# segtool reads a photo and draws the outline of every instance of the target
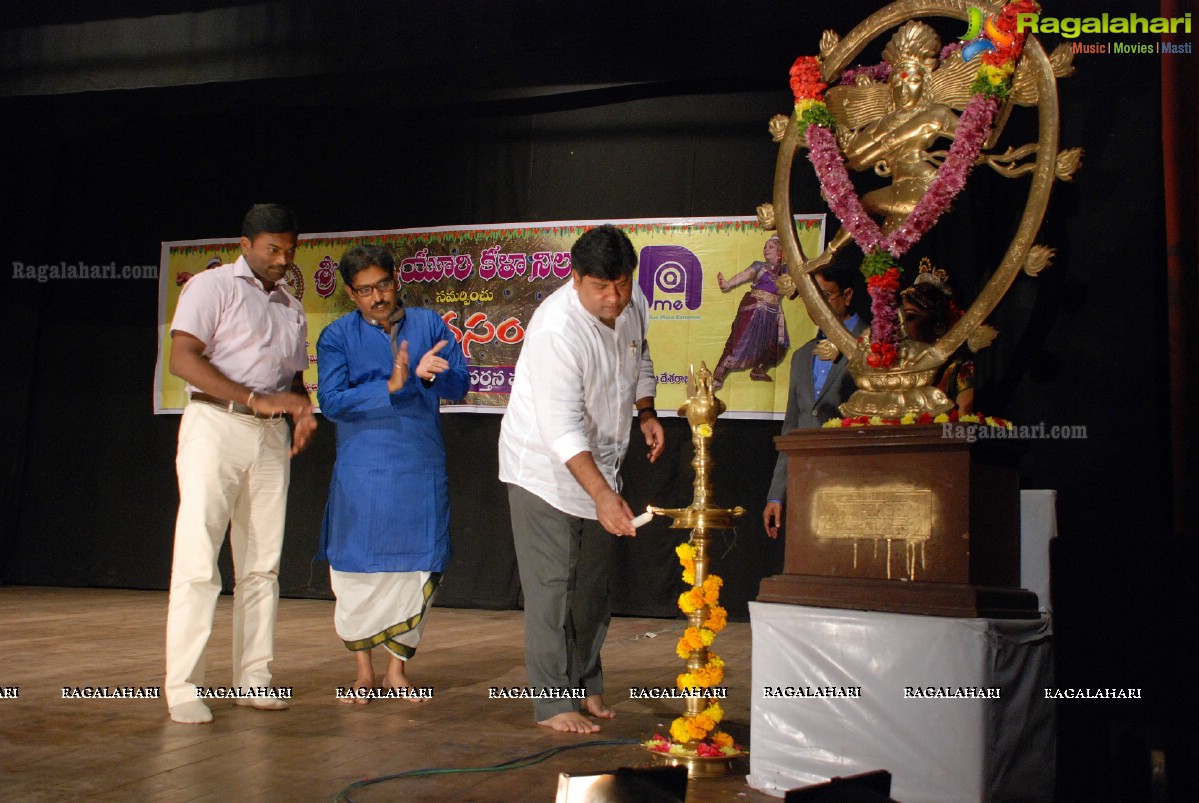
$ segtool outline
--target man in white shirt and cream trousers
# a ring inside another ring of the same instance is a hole
[[[204,682],[206,650],[221,582],[216,560],[228,526],[236,579],[233,609],[233,660],[231,688],[253,692],[269,687],[278,592],[278,573],[284,528],[291,457],[306,446],[317,424],[301,376],[308,363],[306,318],[301,303],[287,291],[284,277],[294,258],[298,234],[294,216],[286,207],[262,204],[253,206],[243,222],[242,255],[235,263],[198,273],[183,286],[172,323],[171,372],[186,381],[190,400],[181,420],[176,464],[180,491],[168,605],[165,687],[171,720],[188,724],[212,722],[212,712],[196,693]],[[286,703],[269,693],[237,698],[236,703],[262,709],[286,709]],[[294,444],[283,416],[290,415],[295,423]]]
[[[603,720],[615,715],[604,703],[600,653],[610,618],[608,590],[615,536],[635,536],[632,511],[620,494],[619,468],[628,448],[632,420],[635,412],[653,463],[663,451],[664,433],[653,407],[656,382],[645,336],[648,323],[648,303],[631,278],[638,259],[626,234],[606,224],[584,233],[572,248],[572,280],[542,301],[527,327],[499,440],[499,478],[508,484],[514,539],[525,603],[525,644],[528,681],[533,690],[585,689],[582,711]],[[534,701],[537,724],[566,732],[593,733],[601,728],[581,713],[575,699],[546,697]]]

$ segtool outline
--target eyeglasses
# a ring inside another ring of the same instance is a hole
[[[826,300],[830,300],[839,295],[843,292],[842,290],[832,291],[833,292],[822,290],[822,294],[825,296]]]
[[[388,278],[373,284],[351,287],[352,292],[359,297],[367,297],[377,290],[381,294],[389,292],[395,289],[396,285],[394,278]]]

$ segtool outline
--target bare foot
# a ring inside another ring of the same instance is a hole
[[[405,670],[406,662],[391,655],[388,668],[384,678],[384,684],[386,688],[395,689],[416,689],[415,685],[407,678]],[[420,702],[422,698],[415,696],[403,698],[411,702]]]
[[[584,701],[583,708],[586,713],[601,719],[612,719],[616,717],[616,712],[606,706],[601,695],[596,694],[587,696]]]
[[[369,679],[365,679],[360,676],[356,678],[352,688],[356,692],[363,690],[369,691],[375,687],[373,674]],[[366,696],[358,697],[357,696],[351,697],[347,696],[339,698],[339,703],[344,704],[359,704],[363,705],[368,704],[369,700]]]
[[[357,674],[353,687],[354,691],[365,690],[372,690],[375,686],[375,679],[372,662],[372,650],[357,651],[355,655]],[[350,697],[340,698],[339,702],[343,704],[360,704],[365,705],[368,701],[368,697]]]
[[[593,723],[581,714],[576,712],[564,712],[537,723],[537,724],[557,731],[577,733],[595,733],[601,730],[600,726]]]

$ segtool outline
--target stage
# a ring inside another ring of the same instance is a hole
[[[276,633],[275,688],[292,687],[291,710],[269,713],[210,699],[215,719],[211,725],[180,725],[169,721],[164,699],[64,699],[64,691],[90,686],[111,689],[162,687],[166,592],[52,588],[0,587],[0,787],[6,800],[39,801],[71,799],[161,801],[328,801],[355,781],[418,769],[482,767],[594,739],[640,739],[668,730],[671,719],[682,711],[682,701],[630,700],[630,687],[672,687],[681,665],[673,649],[686,624],[684,619],[614,618],[603,653],[609,702],[619,715],[591,738],[557,733],[535,726],[529,700],[489,699],[489,687],[524,687],[521,612],[435,608],[409,675],[416,684],[434,688],[430,701],[376,700],[367,705],[342,705],[335,692],[353,680],[353,659],[332,630],[332,601],[282,599]],[[570,750],[531,767],[497,772],[448,774],[388,781],[350,793],[353,800],[553,801],[559,772],[599,771],[645,763],[645,754],[635,745],[607,745]],[[749,742],[750,624],[732,623],[720,634],[719,651],[728,664],[724,728],[741,743]],[[690,781],[687,801],[777,801],[747,786],[748,761],[740,760],[727,778]],[[231,596],[220,597],[205,685],[229,685]],[[376,670],[383,671],[383,655],[376,655]]]

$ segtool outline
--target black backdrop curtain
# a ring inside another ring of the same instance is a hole
[[[42,69],[5,56],[0,109],[7,140],[0,158],[0,311],[4,348],[0,583],[165,589],[177,497],[173,465],[177,418],[149,413],[156,340],[156,288],[153,281],[36,282],[13,277],[11,263],[157,264],[160,241],[235,234],[246,207],[261,199],[291,203],[310,231],[572,219],[746,215],[770,196],[775,150],[765,131],[769,116],[789,111],[786,71],[796,54],[813,52],[824,27],[846,32],[880,3],[804,4],[780,1],[748,6],[718,3],[605,4],[603,11],[566,12],[561,3],[389,4],[384,21],[404,22],[382,46],[355,50],[380,38],[351,29],[357,10],[322,35],[344,59],[300,75],[265,74],[217,83],[49,94],[9,91]],[[1021,465],[1023,487],[1058,489],[1060,534],[1052,554],[1058,681],[1064,687],[1145,687],[1137,707],[1061,711],[1062,784],[1103,797],[1120,763],[1108,761],[1136,723],[1182,727],[1189,667],[1176,656],[1195,652],[1194,542],[1172,536],[1169,299],[1194,302],[1167,285],[1166,209],[1161,178],[1196,147],[1185,140],[1163,155],[1162,56],[1078,55],[1076,77],[1061,80],[1062,145],[1087,152],[1075,182],[1056,185],[1040,240],[1059,252],[1038,279],[1021,276],[993,318],[1001,337],[979,358],[979,408],[1026,424],[1086,425],[1086,440],[1026,442]],[[440,603],[505,609],[519,602],[503,489],[495,479],[498,415],[446,415],[443,425],[450,454],[455,554]],[[743,618],[760,580],[781,567],[781,544],[764,539],[758,520],[774,458],[772,422],[730,421],[718,425],[714,446],[716,501],[751,511],[716,549],[730,611]],[[967,255],[999,252],[1024,189],[980,172],[933,247],[970,296],[988,268]],[[311,564],[334,451],[329,425],[295,464],[281,580],[287,595],[327,596],[324,568]],[[672,617],[679,581],[672,548],[685,534],[654,524],[622,547],[617,611]],[[652,468],[634,450],[624,475],[631,504],[683,505],[690,499],[690,448],[681,422],[667,420],[669,453]],[[55,7],[3,20],[4,31],[80,21]],[[795,209],[820,210],[815,181],[796,180]],[[1087,16],[1093,3],[1047,2],[1047,14]],[[133,2],[82,6],[95,12],[159,13]],[[1169,242],[1195,243],[1193,205]],[[1175,378],[1193,383],[1193,360],[1175,348]],[[204,11],[242,3],[154,4],[158,9]],[[1128,2],[1108,11],[1159,14],[1157,2]],[[1165,112],[1189,105],[1193,130],[1194,95],[1188,91]]]
[[[1199,485],[1199,429],[1194,420],[1195,399],[1199,397],[1199,297],[1199,242],[1196,238],[1196,224],[1199,219],[1199,134],[1196,99],[1199,88],[1199,58],[1173,58],[1161,60],[1164,169],[1163,180],[1166,203],[1171,392],[1171,426],[1173,434],[1173,506],[1175,533],[1192,541],[1199,533],[1199,517],[1191,496]],[[1180,16],[1194,5],[1183,0],[1162,0],[1162,16]],[[1195,45],[1189,37],[1178,35],[1165,38],[1180,46]]]

